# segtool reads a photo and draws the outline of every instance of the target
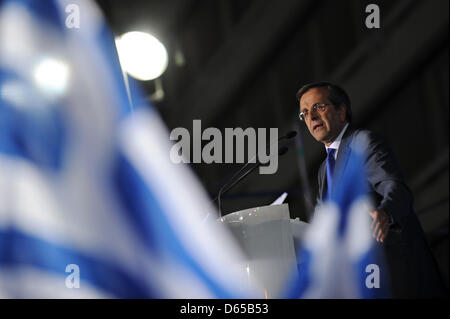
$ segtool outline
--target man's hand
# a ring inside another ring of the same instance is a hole
[[[371,225],[371,229],[373,230],[373,237],[379,242],[384,242],[384,240],[387,236],[390,224],[390,220],[389,216],[385,211],[381,210],[375,210],[371,212],[370,213],[371,218],[372,216],[373,221]]]

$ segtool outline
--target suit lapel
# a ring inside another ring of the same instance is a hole
[[[327,185],[326,176],[326,161],[324,161],[321,165],[320,169],[319,170],[319,175],[321,183],[320,184],[319,195],[320,193],[320,200],[324,201],[323,200],[324,196]]]
[[[342,172],[346,165],[347,161],[349,157],[350,147],[353,137],[354,129],[349,125],[340,143],[336,161],[334,172],[335,176],[340,172]],[[326,192],[327,187],[326,170],[326,159],[322,164],[319,170],[319,175],[321,183],[319,191],[320,200],[324,200],[324,196]]]
[[[337,174],[341,173],[344,170],[349,157],[349,153],[351,149],[350,146],[353,139],[353,136],[354,130],[349,126],[344,134],[344,135],[339,146],[339,148],[335,165],[334,174],[334,180],[336,180]]]

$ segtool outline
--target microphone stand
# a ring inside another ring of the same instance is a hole
[[[257,168],[263,164],[258,160],[253,166],[232,183],[230,185],[227,183],[221,187],[218,194],[214,200],[212,201],[218,200],[218,203],[219,217],[222,217],[221,204],[221,196],[226,193],[230,190],[242,180]],[[278,152],[278,156],[282,156],[283,155],[288,151],[288,147],[281,147]],[[250,161],[244,165],[244,167],[239,170],[241,172],[245,167],[249,165]],[[237,175],[236,173],[235,176]]]
[[[256,153],[252,158],[237,171],[229,180],[230,181],[236,178],[246,167],[250,165],[255,158],[256,158],[256,162],[254,163],[258,162],[257,155]],[[290,139],[296,136],[297,134],[298,133],[294,130],[289,132],[285,135],[279,138],[278,137],[278,142],[279,142],[285,139]],[[270,146],[274,143],[272,142],[271,144],[267,143],[265,147]],[[213,201],[215,201],[218,197],[218,196],[215,197]]]

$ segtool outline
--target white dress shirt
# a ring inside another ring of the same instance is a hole
[[[348,122],[341,131],[340,133],[330,146],[325,146],[327,152],[329,147],[330,148],[336,149],[334,156],[335,160],[337,159],[337,155],[339,150],[340,143],[345,132],[349,124]]]

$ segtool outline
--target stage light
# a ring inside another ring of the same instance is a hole
[[[168,57],[167,52],[163,44],[157,39],[148,33],[133,31],[124,34],[120,37],[116,39],[116,44],[121,65],[125,71],[136,79],[145,81],[157,78],[166,70],[168,62]]]

